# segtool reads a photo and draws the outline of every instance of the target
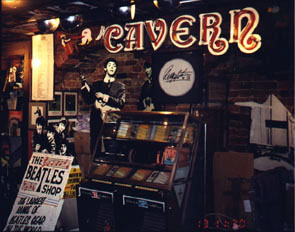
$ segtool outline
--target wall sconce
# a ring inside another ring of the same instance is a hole
[[[2,0],[1,3],[1,5],[2,9],[7,8],[14,9],[18,9],[19,7],[23,7],[25,5],[24,1],[16,0]]]
[[[41,31],[39,32],[46,33],[51,33],[55,31],[59,26],[60,22],[60,19],[58,18],[54,18],[52,19],[40,20],[37,22],[38,28]]]

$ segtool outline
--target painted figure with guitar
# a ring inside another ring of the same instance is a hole
[[[137,107],[138,110],[148,111],[152,111],[159,110],[159,106],[153,101],[152,94],[152,65],[147,62],[145,62],[144,65],[145,72],[146,74],[146,78],[141,88],[141,91],[138,102]]]
[[[118,65],[115,59],[110,58],[105,61],[104,66],[105,75],[103,80],[97,81],[90,86],[83,75],[81,76],[82,84],[81,90],[83,98],[87,104],[92,104],[92,107],[90,117],[90,127],[91,149],[91,153],[95,147],[96,142],[103,120],[104,116],[107,111],[121,110],[124,106],[125,102],[126,91],[125,84],[120,82],[116,80],[116,74],[118,67]]]

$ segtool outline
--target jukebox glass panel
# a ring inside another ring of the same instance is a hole
[[[105,119],[97,145],[97,150],[89,173],[91,178],[103,179],[109,181],[117,181],[132,184],[136,184],[152,186],[155,185],[166,186],[171,186],[175,178],[179,180],[186,180],[191,166],[195,141],[198,136],[199,128],[200,123],[186,113],[164,112],[137,112],[109,112]]]

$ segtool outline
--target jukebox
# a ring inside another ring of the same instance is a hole
[[[156,231],[195,231],[197,219],[202,212],[203,168],[204,152],[204,125],[199,118],[193,116],[188,113],[162,112],[107,112],[97,143],[96,150],[93,154],[92,161],[86,177],[77,188],[77,196],[80,231],[86,231],[149,232]]]

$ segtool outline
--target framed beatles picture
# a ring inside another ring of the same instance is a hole
[[[60,120],[61,119],[57,119],[53,118],[54,119],[48,119],[47,122],[47,127],[50,126],[56,127],[58,124]]]
[[[77,114],[78,108],[77,110],[78,100],[78,93],[76,92],[64,92],[63,101],[64,112],[64,116],[76,116]]]
[[[166,104],[191,103],[201,103],[202,77],[201,79],[202,56],[200,52],[192,51],[194,52],[185,51],[183,52],[176,52],[158,53],[153,55],[152,59],[153,81],[153,98],[155,102]]]
[[[46,120],[46,103],[44,102],[29,102],[29,120],[28,127],[31,129],[35,129],[36,125],[36,120],[39,116],[43,116]]]
[[[48,104],[48,116],[62,116],[62,92],[59,91],[55,91],[54,94],[54,99],[53,101],[49,101]]]

